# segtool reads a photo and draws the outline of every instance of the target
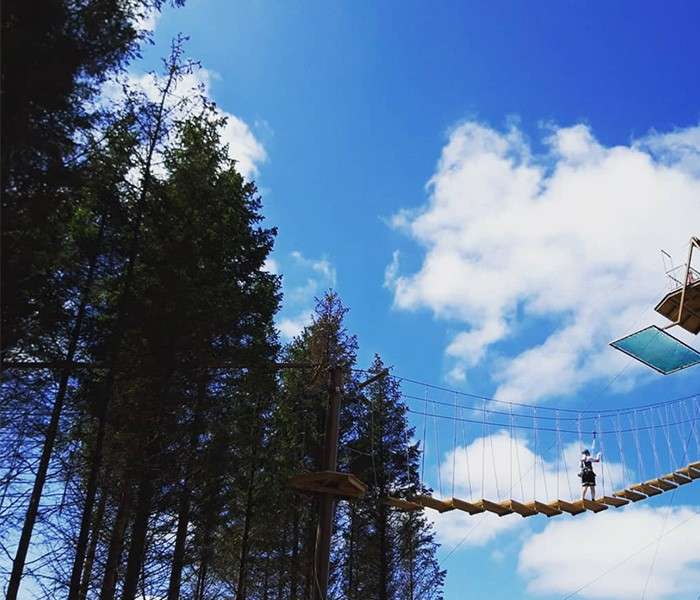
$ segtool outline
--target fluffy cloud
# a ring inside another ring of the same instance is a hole
[[[319,296],[327,289],[335,287],[337,280],[336,270],[329,260],[325,258],[315,259],[306,257],[300,250],[294,250],[289,255],[289,259],[285,263],[283,282],[285,302],[283,312],[277,324],[282,338],[287,341],[299,335],[304,328],[312,322],[315,298]],[[279,265],[275,263],[276,272],[279,273]]]
[[[437,496],[451,497],[454,472],[454,496],[465,500],[486,498],[492,500],[512,499],[528,502],[535,498],[546,503],[557,499],[568,500],[580,497],[580,480],[577,475],[580,453],[579,443],[575,442],[564,445],[559,453],[553,448],[540,454],[534,452],[529,439],[504,431],[500,431],[490,435],[476,438],[472,442],[445,453],[440,464],[440,473],[429,477],[429,483],[435,488]],[[460,511],[452,511],[438,515],[430,511],[440,542],[450,545],[460,543],[464,545],[479,546],[487,543],[506,531],[510,532],[527,526],[527,520],[516,514],[501,517],[488,513],[470,516]],[[622,464],[607,459],[604,463],[604,474],[599,464],[597,469],[599,477],[598,496],[621,487],[624,478]],[[634,479],[634,474],[628,470],[626,475]],[[428,447],[428,456],[434,450]]]
[[[463,377],[471,366],[492,357],[499,399],[515,401],[540,399],[573,393],[592,379],[610,376],[630,361],[607,347],[609,341],[654,320],[652,309],[664,285],[659,249],[664,248],[684,257],[684,246],[700,222],[700,127],[649,136],[624,146],[606,147],[600,144],[586,125],[550,129],[544,141],[546,152],[536,156],[522,133],[515,126],[502,133],[476,122],[466,122],[453,129],[428,187],[430,196],[427,205],[418,210],[404,210],[395,215],[392,222],[425,250],[422,264],[416,273],[402,274],[397,253],[386,270],[386,284],[393,290],[395,307],[406,310],[427,308],[452,326],[462,327],[445,348],[453,363],[452,377]],[[518,353],[503,357],[493,345],[518,335],[519,325],[531,318],[553,325],[546,338],[521,347]]]
[[[267,154],[262,144],[255,136],[248,125],[238,117],[217,107],[217,115],[226,119],[225,124],[221,131],[222,142],[228,146],[229,156],[237,162],[237,169],[247,179],[251,179],[258,175],[260,165],[267,160]],[[105,83],[101,95],[103,101],[118,101],[122,97],[124,86],[144,94],[152,102],[159,102],[164,81],[162,76],[151,73],[142,74],[128,73]],[[169,99],[169,108],[173,108],[182,98],[188,98],[195,102],[197,98],[204,97],[211,98],[211,83],[214,77],[207,69],[199,68],[182,76]]]
[[[518,571],[528,580],[528,592],[535,594],[568,594],[577,598],[611,599],[620,600],[644,597],[648,600],[685,597],[694,598],[700,589],[700,518],[698,507],[658,508],[631,506],[619,511],[610,510],[598,515],[588,514],[572,519],[553,521],[540,533],[533,536],[523,545],[519,557]]]

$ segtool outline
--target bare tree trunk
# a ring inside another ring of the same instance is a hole
[[[153,480],[149,469],[145,468],[139,485],[137,505],[132,528],[130,545],[127,563],[127,568],[122,593],[121,600],[134,600],[137,590],[145,553],[145,544],[154,490]]]
[[[16,600],[24,569],[27,554],[38,512],[39,505],[46,480],[51,456],[55,445],[61,415],[65,401],[73,363],[80,338],[88,301],[94,281],[98,256],[104,233],[106,217],[102,215],[100,222],[95,252],[91,258],[85,282],[81,294],[80,302],[75,321],[70,337],[68,349],[66,355],[66,365],[62,371],[56,396],[54,402],[51,417],[46,432],[40,460],[17,549],[7,590],[6,600]]]
[[[178,524],[168,590],[168,600],[178,600],[180,593],[181,579],[184,561],[191,504],[190,478],[197,449],[202,417],[203,407],[206,391],[206,383],[203,379],[198,385],[197,398],[189,445],[189,456],[187,462],[180,499],[178,513]]]
[[[253,516],[253,494],[257,465],[258,441],[256,434],[253,437],[251,452],[251,463],[249,473],[249,481],[246,498],[246,504],[244,520],[244,526],[241,543],[241,548],[239,560],[239,571],[236,600],[246,600],[246,582],[247,572],[246,570],[248,557],[250,533]]]
[[[123,547],[124,537],[130,514],[130,510],[131,490],[130,490],[127,476],[124,479],[124,487],[120,499],[110,541],[101,590],[100,596],[100,600],[112,600],[115,594],[117,575]]]
[[[85,600],[89,591],[92,577],[92,569],[98,544],[107,501],[108,493],[106,489],[103,489],[98,506],[92,528],[90,543],[86,557],[82,578],[80,593],[80,600]]]
[[[290,600],[298,600],[299,570],[299,548],[300,526],[300,509],[296,506],[294,512],[293,527],[292,546],[290,582]]]

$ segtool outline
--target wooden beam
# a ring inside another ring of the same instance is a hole
[[[628,489],[624,489],[613,493],[613,496],[617,497],[624,498],[633,502],[635,502],[646,499],[646,495],[642,493],[632,490]]]
[[[527,517],[536,515],[537,511],[531,508],[524,504],[512,499],[501,502],[500,504],[523,517]]]
[[[680,485],[684,485],[690,483],[692,480],[684,475],[676,472],[672,472],[661,477],[667,481],[671,481]]]
[[[650,497],[655,496],[660,494],[664,491],[651,485],[647,483],[641,483],[633,485],[628,488],[637,492],[642,493]]]
[[[384,498],[384,504],[405,511],[410,512],[418,510],[422,510],[422,506],[418,504],[404,499],[391,497]]]
[[[411,498],[410,501],[424,507],[433,509],[441,513],[449,511],[454,509],[454,507],[447,503],[428,495],[418,495]]]
[[[471,502],[469,502],[456,498],[451,498],[446,501],[453,509],[460,510],[466,512],[471,515],[482,513],[485,509]]]
[[[582,506],[562,500],[557,500],[551,504],[562,511],[566,512],[574,516],[583,513],[586,509]]]
[[[656,488],[660,489],[664,491],[671,491],[677,487],[678,485],[665,479],[655,479],[644,482],[649,484]]]
[[[619,497],[609,496],[604,496],[598,499],[598,501],[610,506],[617,507],[621,507],[629,504],[629,500],[624,499]]]
[[[535,511],[540,514],[543,514],[549,518],[554,516],[561,515],[562,511],[558,508],[553,506],[554,505],[544,503],[539,501],[533,501],[526,504],[527,507]]]
[[[596,513],[598,513],[608,509],[607,505],[599,500],[581,499],[581,504],[584,509]]]
[[[513,513],[513,510],[507,507],[500,503],[484,499],[482,499],[474,503],[478,506],[489,512],[496,514],[501,517]]]

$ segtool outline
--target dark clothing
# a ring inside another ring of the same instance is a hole
[[[596,485],[596,475],[593,469],[592,465],[592,461],[588,460],[581,460],[581,470],[580,475],[582,482],[582,487],[592,487]]]

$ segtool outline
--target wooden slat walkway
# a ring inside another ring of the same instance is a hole
[[[500,517],[515,514],[526,517],[542,514],[548,517],[553,517],[565,513],[576,515],[586,512],[600,513],[611,507],[619,508],[633,502],[637,502],[667,492],[700,479],[700,460],[657,478],[633,485],[615,492],[610,496],[604,496],[591,500],[587,499],[570,502],[561,499],[546,503],[538,501],[524,502],[512,499],[501,501],[495,501],[484,499],[469,501],[458,498],[451,498],[443,500],[427,495],[420,495],[405,499],[387,497],[384,503],[400,510],[410,511],[430,508],[441,513],[453,510],[458,510],[472,515],[487,512],[495,514]]]

